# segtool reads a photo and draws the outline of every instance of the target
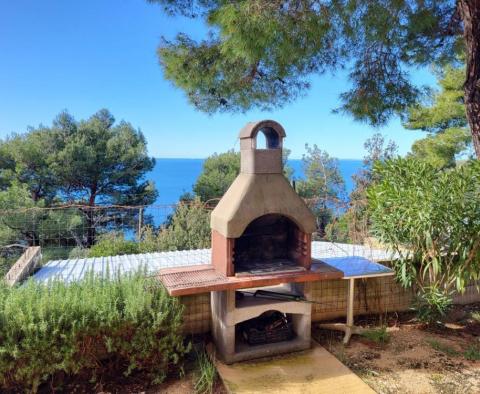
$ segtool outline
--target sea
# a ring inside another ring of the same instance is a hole
[[[149,180],[154,181],[159,194],[157,199],[153,205],[161,206],[176,204],[183,193],[192,191],[193,186],[201,172],[203,167],[204,159],[166,158],[157,158],[155,168],[145,177]],[[350,159],[342,159],[338,161],[340,173],[344,177],[347,194],[351,191],[353,187],[352,175],[356,173],[362,166],[362,160]],[[291,159],[287,163],[295,170],[293,175],[295,179],[300,179],[304,177],[302,165],[302,160]]]

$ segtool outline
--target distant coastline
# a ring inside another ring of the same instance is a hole
[[[154,205],[169,205],[177,203],[179,198],[183,193],[192,191],[192,188],[197,178],[201,173],[205,159],[197,158],[156,158],[156,164],[153,170],[146,175],[146,179],[154,181],[159,195]],[[362,159],[339,159],[339,163],[340,171],[345,181],[347,192],[350,192],[353,186],[353,182],[351,176],[357,172],[362,166]],[[302,159],[292,159],[288,161],[290,166],[294,169],[294,177],[297,179],[303,178]]]

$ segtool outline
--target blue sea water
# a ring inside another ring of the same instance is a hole
[[[183,193],[192,191],[192,188],[203,167],[204,159],[193,159],[157,158],[155,168],[148,174],[146,178],[155,182],[159,195],[154,205],[168,205],[177,203],[179,198]],[[345,181],[347,194],[353,189],[353,182],[351,176],[361,168],[362,164],[362,160],[347,159],[339,160],[339,169]],[[302,160],[289,160],[289,164],[294,170],[294,178],[298,179],[303,178]]]

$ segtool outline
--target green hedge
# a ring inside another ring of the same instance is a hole
[[[95,245],[93,245],[90,249],[86,249],[88,257],[92,257],[113,256],[121,255],[136,254],[141,253],[139,243],[132,240],[126,240],[123,234],[114,233],[110,233],[102,236]]]
[[[47,286],[31,281],[21,287],[10,288],[0,284],[0,391],[8,389],[36,391],[40,384],[55,375],[70,375],[79,373],[91,380],[112,373],[128,375],[135,371],[142,371],[155,382],[161,382],[169,372],[178,367],[187,349],[181,331],[183,306],[175,298],[171,298],[157,282],[140,274],[108,281],[91,276],[80,282],[67,285],[62,282],[52,282]]]

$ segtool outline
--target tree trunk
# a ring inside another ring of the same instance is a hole
[[[95,215],[93,207],[88,207],[87,210],[86,220],[87,222],[87,247],[92,247],[95,243],[96,233],[95,222],[94,224],[95,219],[94,215]]]
[[[459,10],[464,26],[464,36],[466,48],[466,79],[464,87],[466,114],[471,131],[474,149],[478,160],[480,157],[480,0],[460,0],[458,4]]]

